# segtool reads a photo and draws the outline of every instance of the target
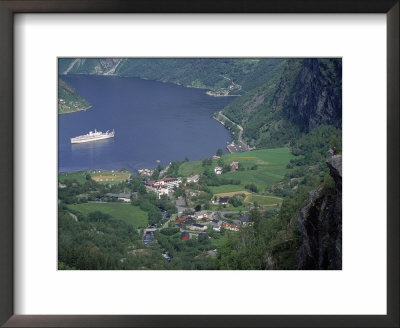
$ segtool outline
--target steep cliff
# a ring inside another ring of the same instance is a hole
[[[301,210],[297,218],[298,229],[302,239],[297,255],[298,269],[331,269],[333,270],[342,268],[342,155],[337,155],[327,159],[326,162],[330,170],[330,174],[334,181],[334,185],[324,185],[310,192],[307,203]]]
[[[296,78],[291,94],[287,97],[285,105],[287,107],[289,120],[298,125],[302,131],[308,132],[317,127],[323,124],[329,124],[341,127],[342,106],[341,97],[341,65],[340,61],[334,60],[304,59],[300,70]]]
[[[273,147],[282,146],[321,125],[331,125],[341,128],[342,106],[341,94],[342,90],[342,72],[341,59],[334,58],[328,59],[312,59],[288,59],[282,73],[258,88],[251,91],[233,102],[224,109],[224,114],[233,121],[243,126],[244,130],[243,136],[247,142],[258,147]]]

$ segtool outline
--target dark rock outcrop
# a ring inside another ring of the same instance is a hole
[[[328,158],[326,162],[330,170],[330,174],[334,180],[335,184],[334,188],[329,189],[324,185],[310,192],[307,204],[300,210],[300,214],[297,218],[298,228],[302,237],[302,241],[297,256],[298,269],[308,269],[312,270],[329,269],[333,270],[342,268],[342,155],[338,155]]]
[[[324,70],[324,63],[317,59],[304,59],[300,70],[296,78],[290,95],[286,100],[286,106],[288,109],[289,120],[298,125],[304,132],[308,132],[317,127],[323,124],[332,124],[337,126],[341,126],[342,109],[341,80],[341,66],[339,66],[340,61],[334,60],[327,61],[330,66],[329,70]]]

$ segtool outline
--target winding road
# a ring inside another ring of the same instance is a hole
[[[252,150],[254,148],[252,148],[245,143],[242,138],[243,132],[243,127],[240,125],[236,123],[231,120],[220,111],[218,114],[224,119],[230,122],[234,125],[238,127],[239,131],[238,141],[245,150],[248,151]],[[218,116],[217,119],[218,121]],[[222,123],[221,120],[220,122]]]

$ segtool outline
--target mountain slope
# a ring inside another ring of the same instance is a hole
[[[274,76],[280,73],[283,69],[284,59],[264,58],[251,58],[247,59],[237,58],[124,58],[63,58],[59,60],[59,74],[82,74],[111,75],[129,77],[137,77],[146,79],[170,82],[187,86],[192,87],[209,89],[214,91],[225,89],[231,94],[242,94],[264,83]]]
[[[89,109],[91,106],[73,87],[59,77],[58,84],[58,113],[60,114],[74,112],[76,111]]]
[[[240,124],[244,129],[243,137],[249,144],[259,147],[272,147],[281,146],[295,139],[317,127],[326,124],[341,128],[342,105],[341,96],[341,59],[287,59],[283,72],[230,104],[222,111],[226,116],[236,123]]]

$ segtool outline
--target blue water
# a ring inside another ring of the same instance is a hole
[[[155,168],[158,164],[157,159],[163,167],[173,160],[184,160],[186,155],[191,160],[198,160],[214,155],[218,148],[225,149],[227,142],[231,142],[231,135],[225,128],[212,118],[212,114],[226,106],[234,97],[213,97],[205,95],[205,90],[187,88],[173,84],[130,78],[99,76],[70,75],[61,77],[74,87],[93,107],[86,111],[59,115],[59,172],[95,169],[103,169],[107,170],[124,168],[133,171],[139,168]],[[103,131],[115,129],[115,138],[83,144],[71,144],[69,138],[85,134],[94,129]]]

